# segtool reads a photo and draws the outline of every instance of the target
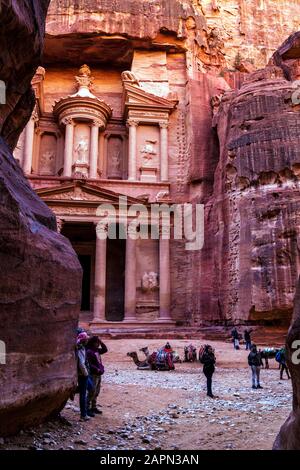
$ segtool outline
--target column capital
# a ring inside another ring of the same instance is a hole
[[[39,121],[39,116],[38,111],[36,106],[35,106],[30,118],[30,120],[34,121],[35,123]]]
[[[137,234],[138,234],[137,230],[139,229],[140,225],[138,222],[134,221],[134,222],[132,221],[127,227],[127,233],[129,237],[129,239],[134,240],[138,239],[137,238]]]
[[[127,121],[127,125],[130,127],[138,127],[139,123],[140,122],[136,119],[129,118]]]
[[[57,229],[58,233],[61,233],[64,223],[64,220],[59,217],[56,217]]]
[[[74,122],[72,118],[70,117],[66,117],[64,118],[63,118],[61,122],[62,122],[62,124],[66,126],[69,125],[74,125]]]
[[[92,122],[92,127],[96,127],[98,128],[102,127],[103,123],[99,120],[98,119],[94,119]]]
[[[164,121],[160,121],[159,123],[159,127],[162,129],[168,129],[169,125],[169,123]]]
[[[98,238],[100,240],[105,240],[107,239],[108,231],[108,223],[102,222],[101,220],[99,221],[95,221],[94,223],[96,231],[96,238]]]

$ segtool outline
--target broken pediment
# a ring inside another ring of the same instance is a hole
[[[127,81],[123,81],[124,94],[123,99],[123,104],[125,117],[127,118],[130,110],[142,110],[150,112],[164,112],[169,115],[176,107],[178,103],[177,95],[171,94],[170,99],[157,96],[142,89],[139,85],[132,82]]]

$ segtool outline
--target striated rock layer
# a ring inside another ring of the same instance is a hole
[[[81,268],[70,243],[56,232],[56,222],[53,214],[31,189],[20,168],[13,158],[9,147],[13,147],[33,108],[34,98],[30,83],[39,62],[43,41],[45,17],[49,1],[26,0],[21,3],[13,1],[0,1],[0,60],[1,66],[0,77],[7,85],[7,105],[0,105],[0,325],[1,354],[6,347],[6,365],[2,353],[0,364],[0,435],[10,434],[25,426],[37,423],[51,414],[60,410],[74,388],[76,373],[74,354],[75,330],[78,320],[81,280]]]
[[[293,81],[299,78],[300,53],[299,44],[300,33],[295,33],[275,54],[267,67],[248,76],[239,91],[226,92],[213,122],[218,134],[220,150],[220,159],[215,173],[213,194],[206,202],[206,240],[200,263],[200,308],[202,321],[241,322],[290,318],[299,267],[300,202],[299,189],[300,165],[300,119],[297,89]]]

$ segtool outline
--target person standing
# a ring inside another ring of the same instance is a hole
[[[87,344],[89,338],[87,332],[81,332],[77,337],[77,365],[78,377],[79,397],[80,411],[81,417],[81,421],[86,421],[90,419],[88,415],[87,402],[87,393],[89,377],[89,373],[85,347]]]
[[[232,329],[231,337],[232,335],[234,349],[238,350],[239,348],[240,350],[239,345],[239,334],[236,327],[234,327],[233,331]]]
[[[246,345],[246,350],[251,350],[251,334],[253,330],[251,328],[250,330],[246,329],[244,333],[244,338]]]
[[[89,365],[90,372],[93,384],[93,387],[89,390],[88,395],[88,412],[91,414],[102,414],[102,411],[97,408],[97,400],[100,393],[102,376],[104,373],[104,367],[102,363],[101,355],[105,354],[108,350],[106,346],[100,339],[98,336],[92,336],[89,340],[87,344],[87,358]]]
[[[285,371],[287,375],[288,379],[290,379],[290,376],[288,368],[286,362],[286,348],[282,348],[276,356],[276,360],[279,355],[280,373],[280,380],[283,380],[283,372]]]
[[[203,352],[200,358],[200,361],[203,365],[203,372],[207,380],[207,396],[211,398],[217,398],[213,395],[212,388],[212,378],[215,371],[215,366],[216,360],[213,348],[209,345],[205,345],[204,351]]]
[[[257,347],[254,343],[251,348],[251,352],[248,356],[248,363],[251,368],[252,372],[252,388],[255,389],[260,389],[264,388],[260,385],[260,373],[262,361],[261,354],[257,351]]]

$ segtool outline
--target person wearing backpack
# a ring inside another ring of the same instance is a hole
[[[283,348],[279,351],[278,351],[275,357],[275,359],[278,363],[279,361],[280,369],[280,380],[283,380],[283,372],[286,371],[286,373],[289,380],[291,378],[289,372],[286,362],[286,350],[287,349]]]
[[[102,414],[102,411],[97,408],[97,400],[100,393],[102,376],[104,373],[104,367],[102,363],[101,355],[105,354],[108,350],[106,346],[100,339],[98,336],[92,336],[89,340],[86,347],[87,351],[87,358],[89,365],[90,373],[93,383],[93,387],[89,390],[88,394],[87,405],[90,416],[97,414]]]
[[[260,372],[262,361],[261,354],[257,351],[257,347],[254,343],[251,348],[251,352],[248,356],[248,363],[251,368],[252,374],[252,388],[255,389],[260,389],[264,388],[260,385]]]
[[[211,398],[215,398],[217,397],[213,395],[212,390],[212,380],[213,374],[215,371],[215,366],[216,360],[213,348],[209,345],[205,345],[204,349],[201,355],[200,356],[200,361],[203,365],[203,372],[207,380],[207,396]]]

